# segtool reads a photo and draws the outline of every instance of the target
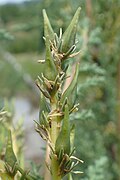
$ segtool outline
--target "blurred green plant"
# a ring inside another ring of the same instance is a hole
[[[14,126],[13,121],[13,106],[11,105],[6,101],[5,101],[3,110],[2,108],[0,112],[0,140],[1,138],[0,145],[0,178],[5,179],[11,180],[14,179],[20,180],[24,179],[29,180],[37,180],[38,178],[41,179],[41,177],[36,173],[35,175],[35,173],[40,167],[35,166],[32,162],[32,170],[31,172],[24,170],[24,162],[22,150],[23,150],[23,134],[24,136],[23,129],[23,120],[18,121]],[[5,141],[7,140],[7,142],[5,145]]]
[[[106,157],[102,156],[104,157],[99,158],[101,159],[95,160],[94,164],[89,166],[86,173],[87,175],[87,177],[82,179],[83,180],[94,180],[98,179],[99,180],[108,179],[110,180],[114,178],[111,176],[111,172],[109,172],[109,162],[107,158],[108,157]]]
[[[13,40],[14,38],[11,34],[4,29],[0,29],[0,41],[3,40]]]

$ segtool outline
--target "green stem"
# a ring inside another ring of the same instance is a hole
[[[60,174],[58,173],[60,172],[59,169],[59,165],[57,159],[57,158],[53,153],[51,162],[52,174],[52,180],[61,180],[62,179]]]
[[[57,128],[58,124],[56,120],[56,118],[53,118],[51,124],[51,136],[53,147],[54,148],[55,148],[55,144],[58,134],[58,126]]]
[[[50,153],[50,148],[48,142],[47,141],[46,150],[45,162],[49,165],[50,163],[50,155],[49,157]],[[50,180],[51,179],[51,175],[49,170],[47,166],[45,166],[44,179],[45,180]]]
[[[59,174],[60,172],[59,167],[59,163],[57,159],[57,156],[54,154],[52,154],[51,164],[52,174],[52,180],[60,180],[62,179],[60,174]],[[58,117],[54,117],[51,122],[51,138],[53,149],[55,149],[55,145],[57,137],[58,137],[59,131],[59,124],[57,118]],[[52,108],[53,110],[57,107],[56,106],[55,104],[52,104]]]

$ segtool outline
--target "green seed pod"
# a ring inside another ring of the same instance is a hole
[[[61,98],[61,104],[63,104],[66,98],[70,99],[68,100],[68,104],[70,109],[73,107],[75,99],[76,99],[76,92],[73,91],[76,89],[77,89],[77,82],[79,70],[79,62],[76,66],[76,68],[74,76],[72,81],[68,88],[66,89]]]
[[[55,148],[56,153],[59,157],[59,153],[61,152],[62,149],[64,153],[65,154],[69,154],[70,152],[70,132],[69,117],[69,109],[67,104],[66,103],[65,108],[64,117],[62,125],[61,130],[56,141]]]
[[[81,8],[79,7],[76,12],[70,24],[64,33],[62,39],[63,43],[62,44],[62,53],[66,53],[75,43],[75,40],[76,36],[77,26],[79,18]]]
[[[48,35],[49,37],[49,41],[50,39],[53,43],[54,37],[55,35],[49,20],[45,10],[44,8],[43,10],[44,24],[44,33],[45,39]]]
[[[11,132],[12,131],[8,130],[8,138],[7,145],[6,149],[5,156],[6,170],[11,171],[9,172],[13,175],[15,175],[16,171],[15,168],[16,162],[17,164],[17,159],[14,153],[13,148],[12,141]]]

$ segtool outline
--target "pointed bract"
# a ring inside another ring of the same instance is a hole
[[[68,100],[69,98],[68,103],[70,107],[68,108],[72,108],[73,107],[76,96],[76,93],[74,91],[76,87],[77,89],[77,84],[79,69],[79,62],[76,66],[75,73],[73,77],[73,79],[71,83],[68,88],[67,88],[63,94],[61,99],[61,103],[63,103],[67,96]]]
[[[61,130],[58,137],[56,141],[55,148],[56,154],[59,155],[59,153],[62,149],[64,154],[69,154],[70,152],[70,131],[69,116],[69,109],[67,103],[65,106],[65,109],[63,121],[62,125]]]
[[[64,33],[62,39],[63,43],[62,44],[62,52],[65,53],[75,44],[75,40],[76,36],[77,26],[79,18],[81,8],[79,7],[76,12],[70,24]]]
[[[46,47],[46,52],[45,65],[44,70],[45,68],[44,72],[45,76],[50,79],[53,80],[54,80],[57,74],[57,72],[54,61],[52,57],[51,50],[50,49],[50,45],[49,38],[47,35],[46,39],[46,43],[45,41]]]
[[[48,114],[50,112],[50,108],[48,103],[44,95],[41,93],[40,104],[39,118],[39,122],[42,126],[43,122],[43,118],[42,113],[44,111],[45,114]]]
[[[44,24],[44,33],[45,39],[48,35],[49,36],[49,40],[53,41],[54,39],[54,35],[55,37],[54,32],[51,25],[45,10],[44,8],[43,10]]]
[[[14,153],[13,148],[12,139],[11,132],[12,131],[8,130],[8,138],[6,150],[5,155],[5,162],[7,167],[7,165],[10,166],[11,172],[11,173],[15,174],[14,173],[15,164],[17,163],[17,159]]]
[[[75,132],[75,124],[73,124],[70,130],[70,138],[71,148],[71,152],[74,148],[74,144]]]
[[[53,80],[56,74],[56,69],[54,61],[52,57],[50,46],[52,45],[50,45],[50,41],[53,42],[54,40],[55,35],[50,23],[46,13],[45,9],[43,10],[44,24],[44,34],[45,38],[46,52],[45,65],[44,69],[46,70],[44,72],[45,76]]]

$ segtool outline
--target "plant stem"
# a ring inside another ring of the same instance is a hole
[[[49,158],[50,152],[50,148],[48,143],[47,141],[46,150],[46,154],[45,161],[49,166],[50,162],[50,156]],[[44,180],[50,180],[51,178],[50,172],[47,167],[46,165],[45,167]]]
[[[53,149],[55,149],[55,145],[57,137],[58,137],[59,129],[59,124],[57,118],[58,117],[53,117],[51,123],[51,137],[52,145]],[[61,180],[61,175],[58,174],[60,173],[59,166],[59,162],[58,164],[57,156],[54,154],[52,154],[51,164],[52,170],[52,180]],[[53,110],[56,108],[56,104],[54,103],[51,105]]]
[[[57,158],[53,153],[51,162],[52,172],[52,180],[61,180],[62,179],[60,174],[58,173],[60,172],[59,169],[59,165],[57,159]]]

